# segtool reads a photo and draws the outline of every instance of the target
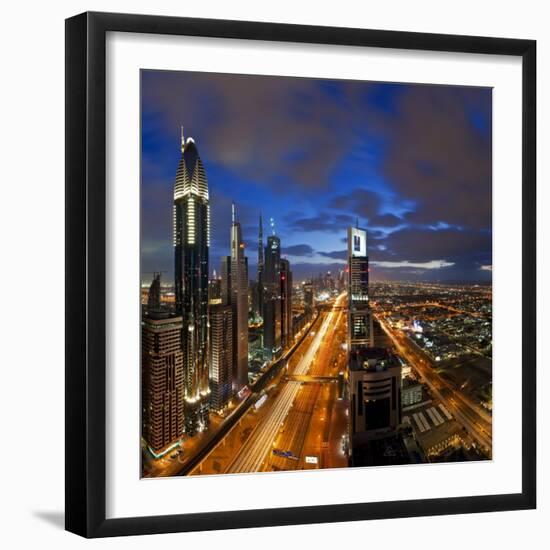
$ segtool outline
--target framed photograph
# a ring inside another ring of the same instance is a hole
[[[526,509],[535,507],[536,440],[535,415],[535,107],[536,43],[528,40],[87,12],[66,20],[66,529],[79,535],[97,537]]]

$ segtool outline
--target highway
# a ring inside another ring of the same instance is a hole
[[[206,436],[206,441],[194,441],[200,439],[196,436],[185,441],[184,446],[185,453],[176,460],[168,460],[157,467],[156,476],[188,475],[200,468],[203,462],[231,432],[235,428],[257,400],[260,393],[276,376],[286,362],[292,358],[295,352],[299,350],[305,339],[309,336],[310,332],[318,323],[320,317],[316,316],[308,326],[304,327],[303,332],[298,337],[298,341],[267,369],[251,388],[252,392],[244,400],[240,402],[228,417],[220,421],[214,415],[210,421],[217,420],[216,425],[202,435]]]
[[[400,355],[406,360],[417,373],[422,381],[426,383],[434,395],[441,400],[458,421],[481,447],[491,455],[492,451],[492,422],[491,415],[459,391],[455,390],[449,383],[442,379],[434,369],[430,360],[408,337],[397,331],[393,331],[385,322],[383,316],[376,316],[382,328],[391,339]]]
[[[346,353],[340,345],[346,340],[346,315],[339,310],[330,329],[326,334],[317,353],[317,357],[307,375],[289,375],[287,379],[303,382],[301,389],[275,441],[274,447],[291,453],[290,458],[273,454],[265,467],[266,470],[285,470],[321,468],[347,466],[347,459],[341,452],[342,435],[347,432],[347,418],[345,414],[346,406],[334,406],[344,404],[338,400],[338,372],[346,369]],[[306,456],[311,457],[309,462],[305,461]]]
[[[256,426],[227,469],[224,473],[237,473],[256,472],[261,470],[268,455],[272,451],[274,442],[296,398],[301,390],[302,383],[293,381],[284,381],[282,390],[276,398],[269,411]],[[291,373],[298,376],[307,374],[315,359],[325,337],[340,315],[339,306],[345,294],[341,294],[336,300],[330,311],[322,314],[324,318],[320,328],[312,338],[312,342],[308,345],[306,350]]]

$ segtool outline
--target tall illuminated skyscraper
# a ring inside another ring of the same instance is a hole
[[[260,211],[259,220],[258,247],[257,281],[257,297],[258,311],[254,313],[263,318],[263,305],[264,297],[263,299],[264,289],[264,256],[263,233],[263,228],[262,215]]]
[[[348,347],[350,352],[362,347],[374,345],[373,334],[373,326],[369,303],[369,274],[367,244],[367,230],[356,227],[348,227]]]
[[[280,238],[274,235],[270,235],[267,239],[267,244],[265,250],[264,293],[264,325],[263,329],[264,337],[264,350],[267,358],[270,359],[277,355],[281,349],[281,305],[280,282]]]
[[[208,284],[210,229],[209,195],[206,174],[196,146],[192,138],[185,140],[182,131],[181,142],[181,156],[175,177],[173,215],[173,227],[175,258],[175,289],[176,313],[182,317],[183,328],[181,341],[183,354],[185,430],[190,436],[208,426],[209,401],[209,375]]]
[[[231,275],[230,282],[234,332],[233,337],[234,344],[233,349],[234,360],[233,365],[233,391],[237,393],[248,384],[248,264],[245,255],[245,247],[242,237],[241,224],[236,220],[235,206],[233,203],[232,209],[231,244]]]

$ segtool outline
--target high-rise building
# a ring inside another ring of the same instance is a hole
[[[232,208],[231,242],[231,273],[230,282],[234,332],[233,337],[233,391],[237,393],[248,384],[248,263],[245,254],[245,246],[242,239],[241,224],[236,220],[235,207],[233,203]]]
[[[220,265],[221,269],[221,295],[222,303],[227,304],[231,304],[231,256],[222,256]]]
[[[310,317],[313,313],[314,307],[314,297],[313,286],[311,281],[305,281],[303,285],[304,307],[306,316]]]
[[[214,276],[209,281],[209,294],[208,292],[210,306],[217,304],[222,304],[222,279],[216,276],[216,272],[214,270]]]
[[[386,436],[396,432],[401,422],[401,365],[398,359],[385,348],[363,347],[351,351],[349,359],[350,417],[350,434],[351,448],[356,449],[373,439]]]
[[[147,307],[148,311],[151,312],[160,310],[161,304],[161,272],[154,272],[153,280],[150,286],[148,294]]]
[[[257,278],[257,311],[255,311],[256,315],[263,318],[263,306],[264,300],[263,296],[264,292],[264,256],[263,233],[263,228],[262,215],[260,211],[259,220],[258,247]]]
[[[363,346],[373,346],[373,323],[369,303],[369,274],[367,244],[367,231],[358,227],[348,227],[348,234],[348,350],[352,351]]]
[[[232,382],[233,378],[232,374],[233,356],[233,329],[232,306],[228,304],[223,304],[216,299],[215,303],[211,302],[210,309],[210,371],[211,405],[212,411],[221,412],[225,408],[233,395]]]
[[[183,326],[181,342],[183,354],[185,415],[185,429],[188,434],[192,435],[208,425],[209,396],[210,392],[209,386],[208,345],[209,336],[208,323],[208,291],[210,224],[209,195],[206,174],[196,146],[192,138],[184,139],[182,131],[181,144],[181,155],[175,178],[173,214],[175,261],[175,295],[176,311],[182,318]]]
[[[264,285],[264,323],[263,327],[264,343],[264,350],[267,358],[270,359],[277,355],[281,349],[281,322],[280,269],[280,239],[274,235],[270,235],[267,240],[267,244],[265,248]]]
[[[153,451],[158,452],[182,435],[184,430],[184,363],[181,345],[182,331],[182,316],[173,317],[166,313],[157,317],[156,310],[149,314],[144,315],[141,325],[142,345],[142,372],[141,379],[142,391],[141,395],[142,413],[142,436]]]
[[[281,307],[281,345],[283,349],[291,344],[293,335],[292,297],[292,273],[290,269],[290,262],[286,259],[280,259],[280,285]]]

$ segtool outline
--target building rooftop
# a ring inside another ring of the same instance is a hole
[[[421,386],[421,382],[418,380],[409,376],[404,376],[402,379],[402,387],[405,388],[417,386]]]
[[[354,371],[369,370],[377,371],[399,366],[399,362],[395,356],[386,348],[378,347],[363,347],[350,353],[349,368]]]

